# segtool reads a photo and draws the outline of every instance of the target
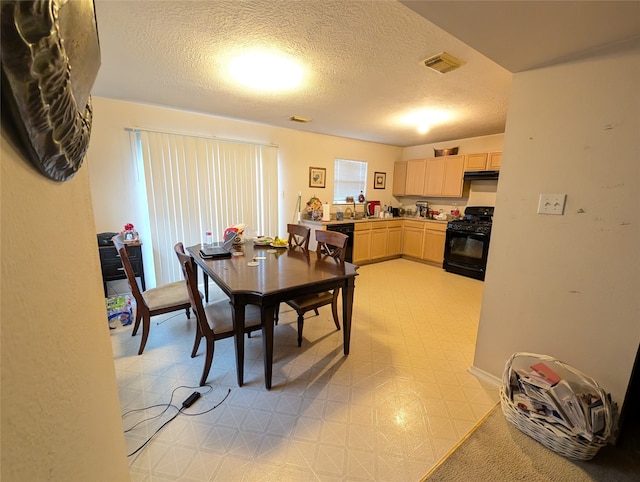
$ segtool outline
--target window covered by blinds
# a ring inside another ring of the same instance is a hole
[[[345,203],[347,197],[352,197],[357,200],[358,196],[362,190],[366,197],[367,168],[367,163],[362,161],[339,159],[335,159],[334,168],[334,190],[333,203]]]
[[[144,187],[148,207],[150,240],[153,256],[156,283],[161,284],[181,279],[182,275],[174,251],[174,246],[179,240],[186,246],[198,244],[203,240],[205,230],[212,230],[214,239],[222,240],[224,229],[232,225],[245,223],[250,234],[277,233],[277,176],[277,147],[192,136],[136,130],[132,132],[136,147],[138,164],[144,174]]]

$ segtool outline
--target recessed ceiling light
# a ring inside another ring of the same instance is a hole
[[[229,64],[229,70],[232,77],[239,82],[246,86],[257,89],[264,90],[285,90],[294,88],[299,85],[303,77],[303,70],[298,64],[287,58],[272,53],[260,52],[250,52],[240,55],[231,60]]]
[[[445,111],[437,110],[417,110],[405,115],[402,119],[403,123],[416,126],[419,133],[423,134],[429,131],[433,125],[440,124],[447,121],[451,118],[451,114]]]

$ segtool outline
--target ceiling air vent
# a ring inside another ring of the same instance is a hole
[[[440,73],[447,73],[458,68],[465,63],[460,60],[445,52],[439,54],[424,60],[423,62],[425,66]]]

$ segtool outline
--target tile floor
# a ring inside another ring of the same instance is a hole
[[[273,390],[264,389],[261,333],[245,341],[245,386],[236,385],[234,352],[231,338],[218,342],[207,386],[197,390],[207,393],[185,412],[198,416],[178,415],[141,450],[129,458],[132,481],[419,481],[499,400],[497,388],[481,381],[467,371],[472,362],[483,287],[482,282],[445,272],[438,268],[400,259],[360,267],[356,283],[350,356],[342,356],[342,333],[335,330],[329,307],[321,308],[319,318],[308,313],[302,348],[297,348],[295,314],[283,305],[280,323],[275,332]],[[143,356],[136,356],[140,335],[131,338],[131,326],[112,330],[113,351],[122,412],[170,402],[178,407],[196,388],[202,369],[203,347],[194,360],[189,357],[196,323],[182,314],[153,318],[150,336]],[[163,413],[161,406],[123,416],[128,454],[135,450],[177,411],[173,408]],[[136,425],[139,421],[156,416],[152,420]]]

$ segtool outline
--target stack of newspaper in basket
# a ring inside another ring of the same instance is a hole
[[[515,353],[506,364],[501,391],[501,405],[506,418],[522,431],[549,448],[566,457],[583,460],[590,460],[602,446],[606,445],[612,426],[612,410],[610,396],[601,389],[595,381],[574,368],[548,356],[528,353]]]

